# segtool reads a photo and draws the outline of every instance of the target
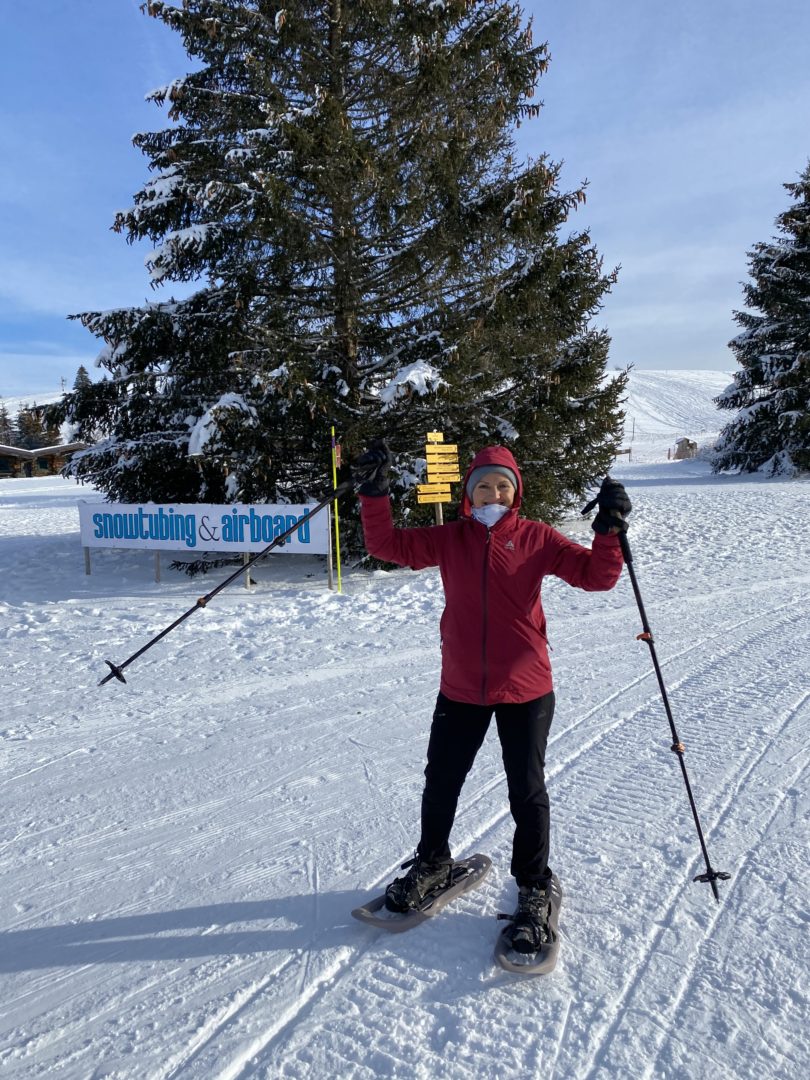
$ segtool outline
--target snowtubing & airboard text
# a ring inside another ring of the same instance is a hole
[[[488,856],[481,854],[476,854],[468,858],[456,861],[452,867],[452,885],[428,895],[418,909],[403,913],[389,912],[385,907],[385,893],[377,896],[364,905],[355,909],[351,913],[354,918],[369,925],[394,933],[403,932],[436,915],[448,903],[481,884],[490,871],[492,864]]]
[[[541,947],[536,953],[522,954],[510,948],[510,937],[511,925],[504,928],[497,940],[494,953],[494,959],[504,970],[526,976],[548,975],[556,966],[559,949],[559,941],[558,926],[562,895],[560,883],[556,876],[552,876],[551,889],[551,909],[549,917],[549,930],[550,940]]]

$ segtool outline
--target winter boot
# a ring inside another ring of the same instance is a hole
[[[549,917],[551,909],[551,885],[532,884],[519,887],[518,907],[511,919],[513,924],[511,934],[511,948],[522,954],[536,953],[549,939]]]
[[[427,896],[433,891],[440,890],[450,885],[452,878],[452,860],[439,863],[426,863],[418,854],[401,865],[403,869],[410,868],[405,876],[396,878],[387,888],[385,894],[385,905],[387,910],[400,913],[419,908]]]

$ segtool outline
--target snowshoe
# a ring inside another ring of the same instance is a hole
[[[397,877],[385,890],[385,906],[388,911],[402,913],[419,908],[428,895],[438,890],[445,890],[452,882],[452,860],[434,864],[424,862],[418,854],[411,859],[402,864],[402,869],[408,869],[408,873],[403,877]]]
[[[506,970],[527,975],[538,975],[550,973],[556,965],[559,948],[558,924],[562,895],[561,885],[555,875],[547,887],[520,887],[518,905],[513,915],[499,915],[500,919],[505,919],[511,924],[503,929],[497,940],[494,954],[496,962]]]
[[[407,881],[411,874],[391,883],[385,893],[375,897],[362,906],[352,911],[352,916],[362,922],[394,933],[406,931],[438,913],[446,905],[461,895],[477,887],[491,870],[491,860],[484,854],[476,854],[470,857],[445,866],[442,875],[437,877],[433,886],[427,889],[415,906],[391,910],[388,902],[397,903],[411,886],[398,887],[389,902],[389,892],[400,882]],[[417,878],[415,887],[419,888],[419,871],[412,876]]]

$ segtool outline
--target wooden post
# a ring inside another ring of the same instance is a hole
[[[89,547],[84,547],[84,552],[85,574],[90,576],[91,572],[91,566],[90,551]]]
[[[246,569],[244,577],[244,585],[245,589],[250,589],[251,584],[250,571]],[[243,552],[243,564],[247,564],[250,559],[250,554],[247,552]]]

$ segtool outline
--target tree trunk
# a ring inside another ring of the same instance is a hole
[[[356,229],[349,163],[345,158],[345,134],[350,131],[350,121],[346,111],[346,85],[345,58],[343,52],[343,0],[332,0],[330,11],[330,91],[335,103],[335,113],[339,128],[335,142],[337,157],[332,198],[333,274],[334,302],[335,361],[340,368],[350,392],[350,401],[356,397],[358,385],[358,294],[356,278]]]

